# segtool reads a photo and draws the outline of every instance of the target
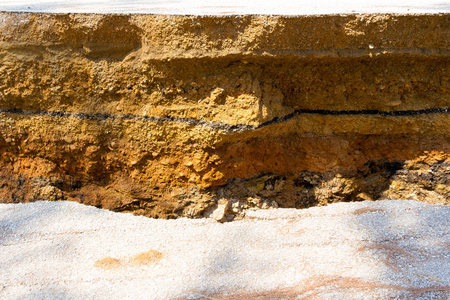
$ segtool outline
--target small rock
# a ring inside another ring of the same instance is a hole
[[[213,219],[220,222],[225,221],[226,214],[228,210],[229,206],[229,201],[224,199],[221,199],[216,207],[213,208],[205,213],[205,216]]]
[[[211,93],[210,97],[213,102],[217,104],[223,104],[225,100],[225,90],[222,88],[215,88]]]
[[[362,192],[364,193],[360,193],[357,195],[357,199],[360,200],[373,201],[372,197],[366,193]]]
[[[39,190],[39,200],[53,201],[58,200],[59,197],[60,199],[60,190],[54,186],[48,185]]]

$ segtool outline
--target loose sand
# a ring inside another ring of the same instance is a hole
[[[411,201],[390,201],[342,203],[302,210],[280,209],[249,211],[245,219],[228,223],[219,223],[210,219],[192,219],[160,220],[107,211],[72,202],[40,202],[25,204],[0,204],[0,299],[304,299],[385,299],[392,298],[447,299],[450,295],[450,207]]]

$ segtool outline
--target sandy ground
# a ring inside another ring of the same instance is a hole
[[[302,210],[280,209],[249,211],[245,219],[228,223],[219,223],[210,219],[197,219],[159,220],[107,211],[72,202],[39,202],[27,204],[0,204],[0,299],[333,299],[449,299],[450,292],[450,207],[403,200],[389,201],[342,203]]]
[[[249,0],[245,1],[231,0],[154,0],[150,1],[138,0],[109,0],[79,1],[57,0],[50,1],[46,0],[24,0],[20,1],[0,0],[0,11],[17,11],[65,13],[69,12],[86,13],[134,13],[169,14],[216,15],[252,14],[310,15],[325,14],[358,13],[398,13],[402,14],[417,13],[435,13],[450,12],[450,2],[440,0],[367,0],[363,1],[351,0],[339,0],[335,1],[325,0],[308,1],[284,0],[275,1],[265,0]]]

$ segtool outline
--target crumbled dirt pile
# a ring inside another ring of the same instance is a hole
[[[234,218],[250,207],[306,207],[340,201],[394,198],[405,198],[449,204],[450,71],[450,23],[448,15],[364,15],[289,17],[275,16],[229,16],[225,17],[136,15],[55,14],[0,13],[0,200],[5,203],[44,200],[72,200],[113,210],[164,218],[212,215],[221,220]]]

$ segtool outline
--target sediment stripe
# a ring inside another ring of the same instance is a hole
[[[359,115],[375,116],[388,117],[396,117],[415,116],[431,114],[450,114],[450,108],[432,108],[430,109],[415,110],[393,111],[367,110],[320,110],[302,109],[296,110],[292,113],[281,117],[276,117],[270,120],[259,125],[254,129],[258,129],[269,125],[281,123],[289,120],[293,118],[298,115],[305,114],[315,114],[329,116],[336,116]]]
[[[202,126],[222,130],[228,132],[241,132],[256,129],[256,126],[240,124],[236,125],[231,125],[219,122],[210,121],[192,118],[185,118],[169,116],[142,116],[130,114],[120,114],[116,115],[103,113],[92,113],[94,114],[70,112],[52,111],[41,110],[31,111],[14,108],[12,109],[0,109],[0,113],[8,113],[24,115],[38,116],[36,115],[55,117],[72,117],[84,120],[105,120],[109,119],[114,120],[134,120],[154,122],[158,123],[173,122],[182,123],[194,126]]]
[[[431,114],[450,114],[450,108],[436,108],[417,110],[391,111],[369,110],[323,110],[301,109],[295,111],[287,115],[280,117],[276,117],[257,126],[241,124],[234,125],[218,122],[192,118],[185,118],[169,116],[142,116],[130,114],[117,114],[119,115],[96,113],[91,114],[71,112],[51,111],[42,110],[30,111],[16,108],[4,109],[0,109],[0,113],[5,113],[36,116],[37,115],[55,117],[72,117],[80,119],[97,120],[104,120],[108,119],[117,120],[134,120],[154,122],[158,123],[171,122],[183,123],[194,126],[202,126],[222,130],[226,132],[241,132],[259,129],[274,124],[285,122],[299,115],[306,114],[315,114],[327,116],[349,116],[360,115],[388,117],[400,117],[415,116]]]

